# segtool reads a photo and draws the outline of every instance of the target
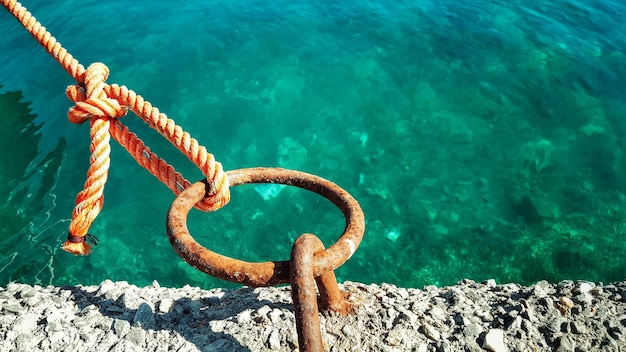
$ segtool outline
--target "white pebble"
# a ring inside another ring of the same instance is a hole
[[[170,310],[174,302],[171,298],[165,298],[159,302],[159,312],[162,313],[168,313]]]
[[[246,309],[238,314],[237,317],[237,321],[239,324],[243,324],[246,323],[252,319],[251,316],[252,311],[250,309]]]
[[[257,312],[258,316],[264,316],[268,314],[268,313],[273,309],[268,306],[269,305],[265,305],[257,309]]]
[[[268,343],[269,347],[273,350],[277,350],[281,346],[281,342],[280,335],[278,331],[279,330],[273,330],[270,335],[268,339]]]
[[[268,314],[269,316],[271,321],[275,324],[279,323],[283,314],[283,313],[280,309],[276,308],[275,308]]]
[[[495,288],[497,285],[496,281],[494,280],[496,279],[488,279],[485,283],[486,286],[490,288]]]
[[[502,329],[490,329],[485,337],[483,347],[488,350],[494,352],[503,352],[507,351],[504,342],[504,333]]]
[[[579,289],[580,293],[584,293],[583,294],[587,293],[593,289],[593,287],[590,283],[586,282],[582,282],[581,284],[580,282]]]

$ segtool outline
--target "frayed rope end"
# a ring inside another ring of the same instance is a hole
[[[91,242],[94,246],[98,243],[99,239],[95,236],[91,234],[87,234],[83,236],[78,236],[74,235],[70,232],[67,239],[62,246],[63,250],[76,255],[83,255],[81,256],[89,255],[91,252],[92,245],[91,245],[85,241]]]
[[[89,255],[91,252],[91,247],[92,246],[87,243],[83,242],[77,243],[66,240],[62,246],[62,249],[66,251],[75,255],[79,255],[84,256]]]

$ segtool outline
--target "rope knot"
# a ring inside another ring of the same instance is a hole
[[[215,211],[221,208],[230,201],[229,179],[226,173],[219,162],[215,162],[215,170],[213,174],[207,175],[206,181],[206,193],[202,200],[196,204],[196,207],[204,211]]]
[[[75,106],[71,107],[68,113],[68,119],[73,123],[80,124],[92,118],[103,118],[107,117],[114,118],[118,118],[123,116],[127,113],[128,108],[121,105],[117,99],[108,97],[104,90],[108,85],[104,82],[108,78],[109,72],[107,66],[101,63],[94,63],[87,68],[84,77],[84,81],[76,85],[69,86],[66,90],[66,95],[71,101],[75,102]]]
[[[89,253],[91,246],[88,242],[97,242],[87,232],[103,205],[103,190],[107,179],[110,162],[110,147],[109,143],[111,136],[123,146],[139,164],[164,183],[177,195],[188,186],[189,182],[168,163],[150,151],[140,139],[119,121],[112,120],[123,116],[130,110],[162,135],[198,167],[207,178],[206,196],[198,203],[197,208],[208,211],[217,210],[228,202],[230,197],[228,176],[210,153],[171,119],[134,92],[123,86],[104,83],[109,75],[109,69],[103,63],[94,63],[86,69],[18,2],[13,0],[0,0],[9,11],[62,67],[76,80],[77,84],[67,87],[66,95],[75,105],[69,109],[68,116],[71,123],[82,123],[90,119],[90,164],[83,190],[77,195],[67,240],[63,245],[63,249],[74,254],[85,255]]]

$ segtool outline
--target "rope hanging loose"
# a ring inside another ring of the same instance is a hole
[[[145,121],[151,128],[155,129],[179,150],[200,169],[210,186],[206,196],[195,207],[205,211],[214,211],[228,203],[230,196],[228,178],[221,165],[209,152],[171,119],[134,92],[123,86],[105,83],[110,71],[103,63],[94,63],[85,69],[19,2],[12,0],[0,0],[4,6],[63,68],[78,84],[67,87],[66,96],[76,104],[68,111],[68,118],[73,123],[90,122],[90,164],[83,190],[77,195],[67,239],[63,245],[63,249],[76,255],[88,255],[92,247],[84,240],[91,240],[94,244],[97,238],[87,232],[102,208],[104,200],[103,193],[110,164],[110,141],[111,137],[122,145],[137,162],[155,176],[177,195],[187,188],[191,184],[167,162],[156,155],[133,133],[118,120],[130,110]]]

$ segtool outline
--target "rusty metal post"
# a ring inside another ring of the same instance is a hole
[[[322,242],[315,236],[311,234],[303,234],[295,240],[291,251],[290,272],[292,291],[292,296],[299,346],[299,350],[303,352],[320,352],[324,350],[322,340],[314,273],[314,254],[324,249]]]
[[[353,308],[342,291],[339,288],[334,271],[329,271],[315,278],[320,297],[319,303],[321,311],[326,312],[335,313],[343,315],[349,314]]]

